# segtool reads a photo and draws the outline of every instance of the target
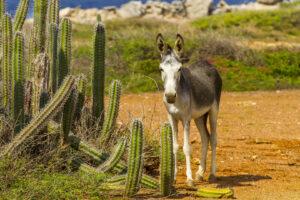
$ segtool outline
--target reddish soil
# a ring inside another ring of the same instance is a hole
[[[196,182],[197,187],[205,186],[212,187],[229,187],[234,188],[236,199],[268,199],[273,200],[278,199],[300,199],[300,90],[290,90],[292,91],[263,92],[223,93],[219,117],[217,158],[218,168],[217,174],[218,178],[217,182],[213,184],[208,183],[207,179],[209,174],[210,160],[210,154],[208,157],[208,167],[205,181],[201,182]],[[130,121],[129,119],[136,117],[143,119],[148,136],[159,140],[159,126],[167,119],[166,111],[162,102],[162,93],[146,93],[148,94],[136,95],[131,94],[123,96],[121,108],[120,123]],[[175,198],[191,199],[195,198],[191,194],[185,187],[185,166],[184,159],[180,159],[179,174],[176,185],[179,194]],[[195,174],[199,164],[201,142],[195,125],[192,122],[191,135],[191,139],[193,150],[193,173]],[[182,146],[182,129],[180,126],[180,132],[179,137]]]

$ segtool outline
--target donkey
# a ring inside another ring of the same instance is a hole
[[[197,128],[200,133],[202,143],[201,156],[201,160],[199,168],[196,174],[196,180],[202,180],[206,169],[206,160],[209,140],[210,142],[212,151],[211,164],[211,173],[209,177],[209,181],[215,181],[216,169],[216,156],[217,134],[217,120],[222,87],[222,80],[216,68],[206,61],[202,60],[196,62],[188,67],[183,67],[183,63],[187,60],[183,58],[184,44],[184,39],[179,33],[176,38],[175,47],[171,48],[164,40],[162,34],[158,34],[156,40],[158,49],[161,55],[161,61],[160,66],[161,76],[164,83],[164,93],[163,100],[168,113],[169,121],[172,127],[173,135],[173,150],[175,158],[175,172],[174,179],[176,179],[177,169],[177,165],[178,137],[178,122],[181,121],[184,129],[184,142],[183,149],[186,159],[186,166],[187,186],[194,186],[192,175],[191,166],[191,147],[189,139],[190,133],[190,123],[192,119],[195,121]],[[210,135],[207,127],[207,121],[208,117],[210,124]]]

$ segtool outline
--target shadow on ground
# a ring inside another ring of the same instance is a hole
[[[250,184],[249,182],[272,179],[273,178],[269,176],[253,175],[237,175],[233,176],[222,176],[218,177],[216,183],[218,188],[219,187],[221,188],[225,187],[229,187],[246,186],[252,186],[251,182]]]

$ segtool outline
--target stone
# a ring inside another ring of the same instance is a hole
[[[212,10],[213,5],[213,1],[211,0],[186,0],[185,3],[185,5],[188,17],[191,18],[197,18],[206,16],[210,14]]]
[[[274,5],[282,2],[282,0],[257,0],[258,3],[268,5]]]
[[[118,11],[119,16],[123,18],[128,18],[141,17],[146,13],[145,8],[142,2],[140,1],[131,1],[127,3],[121,6],[121,7]]]

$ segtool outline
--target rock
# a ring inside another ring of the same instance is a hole
[[[145,8],[142,2],[140,1],[130,1],[129,3],[122,5],[120,9],[118,11],[119,16],[123,18],[128,18],[141,17],[146,13]]]
[[[185,3],[185,5],[188,17],[191,18],[197,18],[209,15],[210,14],[212,10],[213,2],[212,0],[186,0]]]
[[[258,3],[268,5],[274,5],[282,2],[284,0],[257,0]]]

